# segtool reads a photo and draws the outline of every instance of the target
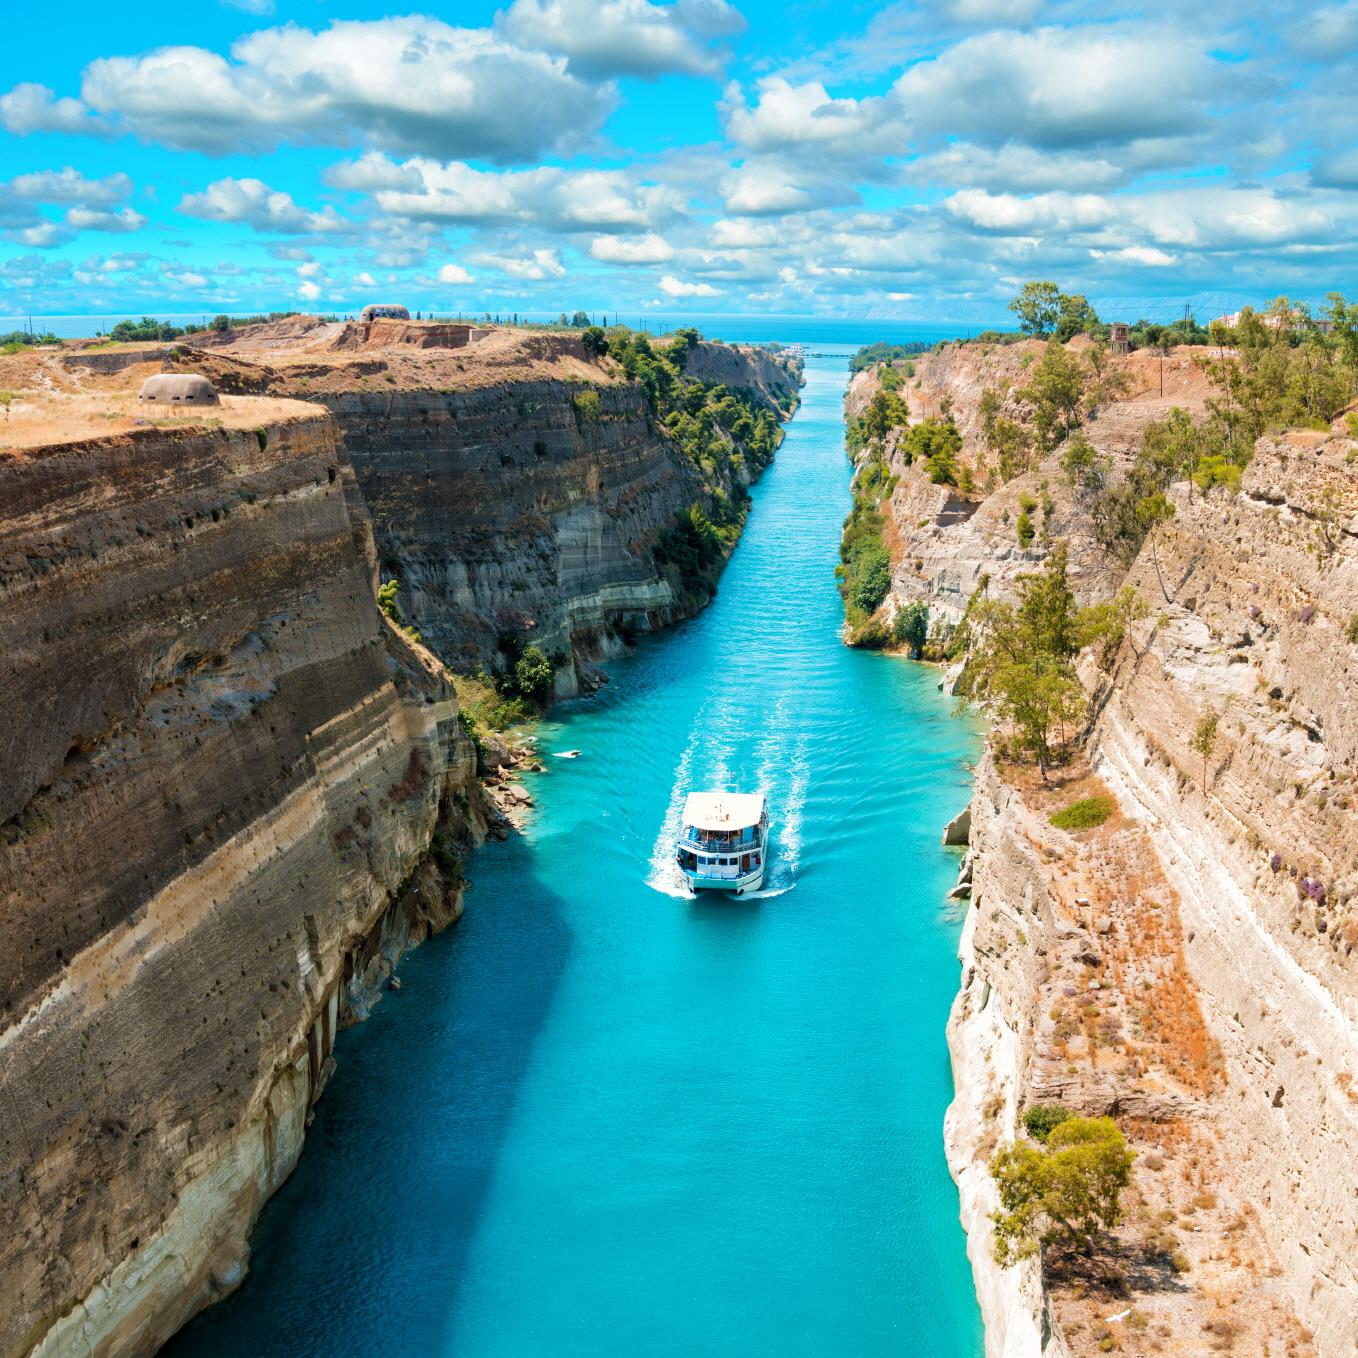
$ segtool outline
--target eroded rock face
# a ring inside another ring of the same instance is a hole
[[[246,429],[138,429],[127,435],[0,456],[0,926],[0,1220],[0,1353],[149,1353],[200,1307],[237,1284],[246,1269],[248,1234],[260,1207],[296,1163],[308,1107],[328,1077],[335,1031],[384,976],[401,945],[456,917],[460,890],[422,862],[435,827],[464,840],[477,831],[474,761],[446,671],[390,630],[375,606],[370,532],[345,502],[349,477],[333,421],[321,409],[294,407],[299,413]]]
[[[654,628],[691,613],[701,601],[683,595],[682,581],[656,559],[655,546],[678,512],[695,505],[712,509],[712,468],[701,472],[660,425],[640,383],[628,380],[617,362],[588,356],[576,334],[502,330],[464,349],[416,348],[407,337],[351,356],[325,327],[313,325],[302,335],[243,331],[227,352],[212,350],[210,370],[223,390],[277,393],[321,402],[334,414],[356,474],[361,512],[371,516],[384,577],[398,581],[400,611],[442,657],[454,665],[495,670],[504,662],[499,642],[508,635],[560,659],[557,694],[574,692],[582,672],[617,648],[621,634]],[[756,348],[699,342],[686,353],[685,374],[697,381],[728,386],[784,418],[793,409],[801,372],[797,363]],[[738,448],[730,466],[716,466],[717,491],[739,500],[750,477]],[[438,328],[411,322],[404,328],[425,336]]]
[[[373,522],[384,573],[401,581],[401,609],[439,652],[456,663],[490,664],[501,633],[521,634],[549,653],[589,652],[607,631],[625,625],[643,629],[673,620],[680,602],[650,553],[657,534],[679,510],[702,497],[701,479],[658,431],[637,385],[601,385],[599,418],[584,418],[573,401],[580,388],[561,381],[530,380],[463,391],[418,390],[384,395],[353,391],[323,397],[339,423]]]
[[[1149,537],[1129,573],[1101,561],[1078,503],[1062,497],[1051,465],[1056,537],[1073,544],[1073,579],[1083,600],[1100,600],[1129,583],[1147,607],[1106,672],[1089,656],[1080,667],[1094,718],[1078,787],[1109,795],[1117,813],[1104,828],[1073,837],[1051,827],[1049,812],[1082,791],[1050,789],[988,757],[978,773],[971,834],[971,899],[962,946],[963,982],[948,1031],[959,1093],[948,1118],[948,1158],[958,1182],[991,1355],[1093,1352],[1117,1307],[1044,1283],[1034,1267],[1000,1271],[991,1257],[989,1217],[996,1200],[986,1165],[1026,1104],[1044,1101],[1121,1117],[1141,1155],[1133,1213],[1118,1238],[1129,1259],[1145,1259],[1147,1222],[1176,1221],[1184,1272],[1129,1297],[1173,1349],[1189,1350],[1212,1325],[1281,1351],[1351,1354],[1357,1341],[1358,1277],[1349,1243],[1358,1229],[1358,1180],[1349,1151],[1358,1135],[1358,591],[1358,444],[1339,427],[1261,440],[1238,494],[1173,488],[1176,514]],[[903,468],[891,511],[906,557],[892,588],[954,618],[970,584],[988,573],[994,594],[1011,595],[1019,561],[997,524],[1025,477],[992,494],[962,521],[946,523],[941,490]],[[1168,359],[1164,399],[1154,364],[1143,375],[1155,386],[1104,409],[1086,432],[1117,464],[1176,395],[1192,409],[1190,381]],[[955,390],[960,427],[973,439],[977,357],[944,356],[948,379],[926,369],[922,400]],[[1216,743],[1206,759],[1190,744],[1201,717],[1218,716]],[[850,393],[850,414],[872,396],[863,377]],[[1124,1347],[1141,1341],[1113,1328]]]

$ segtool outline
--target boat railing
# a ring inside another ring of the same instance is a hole
[[[683,848],[709,853],[737,854],[757,851],[763,848],[763,839],[755,839],[739,841],[726,841],[697,837],[683,837],[680,842]]]

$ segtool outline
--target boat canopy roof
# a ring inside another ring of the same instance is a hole
[[[729,830],[755,826],[760,822],[765,806],[765,797],[760,793],[744,794],[717,791],[689,793],[683,813],[683,824],[705,830]]]

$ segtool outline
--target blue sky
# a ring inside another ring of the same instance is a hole
[[[1358,294],[1358,4],[1111,5],[1050,0],[927,0],[911,5],[822,0],[511,0],[413,9],[336,0],[148,0],[127,6],[69,0],[58,13],[30,4],[10,13],[0,73],[0,314],[241,311],[289,308],[350,311],[378,297],[444,313],[616,309],[625,314],[750,313],[993,321],[1022,279],[1047,276],[1119,313],[1171,314],[1191,299],[1202,313],[1280,294],[1317,301],[1333,287]]]

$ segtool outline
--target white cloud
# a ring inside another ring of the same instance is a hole
[[[1041,151],[1022,144],[1006,143],[994,149],[966,143],[955,143],[910,162],[907,172],[912,181],[1014,191],[1100,189],[1123,183],[1131,177],[1135,168],[1125,153],[1115,157]]]
[[[352,280],[353,286],[366,288],[370,289],[378,286],[377,282],[369,272],[363,271],[355,275]]]
[[[813,200],[811,194],[793,183],[785,173],[775,166],[747,166],[723,180],[724,204],[726,211],[742,215],[773,215],[795,211],[811,206]]]
[[[893,94],[912,127],[993,143],[1020,141],[1046,148],[1090,147],[1179,134],[1205,125],[1204,101],[1222,85],[1212,62],[1183,35],[1164,32],[1145,34],[1072,28],[1046,28],[1027,33],[1000,30],[970,37],[906,71],[893,86]]]
[[[32,82],[23,82],[0,97],[0,124],[17,135],[26,135],[36,132],[82,133],[92,135],[108,135],[108,127],[93,115],[87,105],[77,99],[68,97],[56,98],[51,88]]]
[[[1026,197],[1009,194],[993,194],[977,189],[965,189],[945,200],[944,206],[958,220],[983,230],[1014,234],[1057,231],[1066,232],[1099,226],[1111,220],[1116,211],[1110,200],[1099,195],[1055,192]]]
[[[34,130],[60,124],[63,131],[88,130],[86,108],[103,115],[106,124],[169,147],[222,154],[267,148],[285,142],[347,145],[364,141],[390,150],[512,162],[575,146],[597,130],[616,102],[613,87],[588,84],[567,71],[564,59],[518,49],[491,30],[455,28],[429,16],[414,15],[370,21],[337,21],[318,33],[293,25],[256,31],[233,44],[230,58],[197,46],[164,47],[142,56],[100,58],[84,69],[81,102],[54,99],[42,86],[21,85],[0,100],[0,116]]]
[[[496,20],[500,30],[521,47],[566,56],[571,70],[586,77],[605,78],[628,74],[650,79],[669,72],[711,76],[719,74],[724,54],[714,46],[720,39],[743,31],[746,21],[726,0],[679,0],[670,4],[656,4],[646,0],[517,0]]]
[[[649,233],[636,237],[629,237],[608,235],[595,237],[590,244],[590,255],[603,262],[626,264],[653,264],[665,262],[673,258],[675,251],[665,239],[654,233]]]
[[[1288,37],[1292,45],[1305,56],[1322,61],[1336,61],[1349,59],[1358,45],[1358,0],[1349,0],[1345,4],[1313,8],[1289,28]]]
[[[777,245],[786,238],[777,226],[767,223],[757,223],[744,219],[722,219],[713,222],[713,243],[721,247],[743,249],[762,248]]]
[[[949,0],[945,7],[950,17],[959,23],[979,26],[1002,25],[1025,25],[1031,22],[1042,9],[1043,0]]]
[[[52,204],[72,204],[86,207],[97,206],[110,206],[127,198],[133,190],[133,183],[125,173],[116,173],[98,180],[90,180],[69,166],[60,171],[52,170],[18,175],[10,182],[10,189],[19,197]]]
[[[710,298],[721,296],[722,291],[706,283],[693,283],[682,281],[671,275],[666,275],[660,280],[659,287],[668,297],[675,298],[695,297]]]
[[[66,225],[76,230],[94,230],[107,232],[128,233],[139,231],[148,224],[148,219],[128,207],[114,212],[75,207],[68,210],[64,219]]]
[[[382,156],[368,155],[357,161],[337,166],[327,173],[327,181],[338,187],[373,192],[379,207],[389,215],[431,222],[452,222],[486,225],[534,225],[550,231],[636,232],[663,224],[686,211],[686,202],[677,191],[654,184],[637,184],[621,171],[594,170],[570,171],[549,167],[522,171],[484,172],[460,162],[442,163],[416,157],[399,165]]]
[[[299,285],[297,291],[298,295],[305,300],[312,301],[320,297],[322,289],[316,282],[309,280],[303,280]]]
[[[1177,262],[1177,256],[1153,247],[1139,246],[1129,246],[1121,249],[1108,251],[1095,249],[1090,252],[1095,259],[1113,263],[1122,263],[1139,266],[1159,268],[1169,267]]]
[[[255,231],[289,233],[325,233],[344,230],[347,224],[329,207],[318,213],[301,208],[287,192],[273,189],[260,180],[252,178],[239,179],[227,177],[213,182],[200,193],[186,195],[179,204],[178,212],[204,220],[247,225]]]
[[[747,104],[738,83],[729,84],[719,106],[729,138],[753,152],[796,151],[801,157],[812,154],[847,156],[856,161],[905,149],[905,129],[894,106],[885,97],[833,99],[819,81],[797,85],[778,75],[759,80],[758,97],[753,107]]]
[[[67,242],[72,236],[72,232],[53,222],[44,221],[37,225],[4,233],[19,243],[35,248],[48,248]]]
[[[439,269],[438,278],[441,283],[452,285],[465,285],[474,282],[474,277],[466,268],[457,264],[446,264]]]
[[[496,270],[514,278],[527,281],[541,281],[549,277],[565,276],[566,270],[560,259],[557,251],[553,249],[535,249],[528,255],[515,256],[493,253],[486,253],[476,256],[474,262]]]

